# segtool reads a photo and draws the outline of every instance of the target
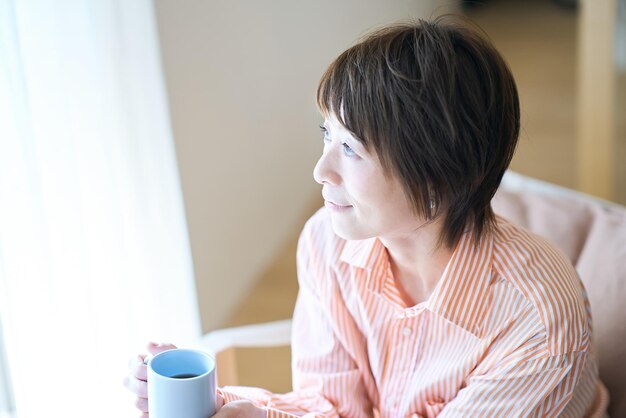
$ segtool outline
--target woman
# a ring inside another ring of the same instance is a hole
[[[294,314],[293,339],[293,393],[278,395],[252,388],[221,388],[219,418],[235,415],[253,417],[298,415],[372,417],[375,409],[381,417],[443,417],[602,416],[602,388],[591,353],[591,321],[588,302],[581,282],[567,258],[545,240],[493,214],[490,202],[513,155],[519,135],[519,99],[513,78],[501,56],[479,31],[446,16],[435,20],[389,26],[373,33],[340,55],[327,70],[318,86],[317,101],[323,115],[324,151],[314,170],[314,179],[321,184],[325,206],[308,221],[300,237],[298,252],[299,294]],[[140,356],[132,366],[127,385],[138,395],[138,407],[146,412],[145,370]],[[153,353],[170,347],[149,347]]]

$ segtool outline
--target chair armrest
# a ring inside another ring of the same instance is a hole
[[[235,352],[235,348],[249,347],[253,348],[286,346],[291,344],[291,333],[292,319],[221,329],[216,330],[206,334],[201,338],[198,344],[200,348],[214,355],[216,360],[218,386],[238,385],[237,366]]]
[[[203,336],[200,341],[202,348],[215,354],[230,348],[241,347],[270,347],[290,345],[292,319],[287,319],[278,321],[221,329],[215,330]]]

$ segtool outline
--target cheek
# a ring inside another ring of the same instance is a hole
[[[408,201],[400,185],[391,182],[381,181],[370,185],[364,184],[364,192],[369,196],[370,212],[370,216],[383,222],[387,225],[403,224],[414,219],[415,217]]]
[[[371,200],[371,187],[368,187],[368,182],[366,178],[362,178],[356,177],[350,183],[348,189],[350,190],[350,194],[357,204],[361,204],[366,205],[369,200]]]
[[[380,168],[375,166],[362,166],[352,170],[346,170],[343,174],[344,187],[349,196],[359,215],[365,216],[371,221],[382,218],[386,219],[386,223],[392,221],[394,217],[401,216],[402,218],[406,217],[407,213],[411,213],[407,200],[399,183],[395,181],[387,179]]]
[[[358,214],[369,222],[377,224],[383,219],[388,219],[396,213],[397,201],[387,188],[383,185],[373,182],[361,181],[354,185],[355,194],[354,196],[355,206]]]
[[[358,213],[364,216],[375,216],[377,212],[381,209],[381,196],[386,192],[384,187],[379,178],[366,170],[354,172],[349,176],[344,176],[344,183],[345,189],[348,193],[352,202]]]

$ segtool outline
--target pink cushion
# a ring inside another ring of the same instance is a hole
[[[601,379],[608,388],[611,399],[609,410],[611,416],[626,417],[626,209],[615,205],[606,205],[594,199],[572,192],[571,196],[562,192],[552,194],[545,190],[537,191],[512,191],[503,186],[492,201],[495,212],[554,242],[570,259],[577,269],[587,289],[593,314],[595,349],[599,362]]]

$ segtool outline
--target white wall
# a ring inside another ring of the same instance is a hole
[[[315,90],[318,79],[331,60],[373,26],[397,20],[431,15],[436,0],[348,0],[342,1],[246,0],[155,0],[155,5],[172,122],[183,186],[203,327],[205,332],[221,325],[291,232],[320,190],[312,178],[311,172],[321,150],[321,137],[317,126],[321,121],[315,107]]]

